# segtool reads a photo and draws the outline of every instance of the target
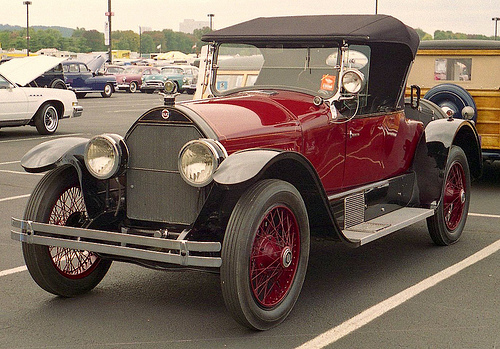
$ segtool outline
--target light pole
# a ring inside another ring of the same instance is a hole
[[[375,14],[378,14],[378,0],[376,0],[375,3]]]
[[[213,29],[212,24],[212,20],[214,16],[214,14],[210,14],[206,15],[209,17],[209,27],[211,31]]]
[[[30,38],[29,33],[29,5],[33,4],[32,3],[31,1],[24,1],[23,4],[26,5],[27,13],[26,11],[27,27],[27,33],[26,37],[27,41],[27,56],[29,56],[29,42]]]
[[[497,23],[500,19],[500,17],[495,17],[491,19],[494,21],[495,21],[495,31],[494,40],[497,40]]]
[[[109,64],[112,64],[112,36],[111,19],[114,14],[111,10],[111,0],[108,0],[108,10],[105,14],[108,18],[108,27],[107,25],[108,33],[108,46],[109,44],[108,53],[108,60]]]

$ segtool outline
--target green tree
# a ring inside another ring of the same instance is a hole
[[[126,31],[116,31],[112,33],[112,43],[113,49],[128,50],[139,52],[139,35],[131,30]]]
[[[417,33],[421,41],[422,40],[431,40],[433,39],[432,35],[427,33],[421,29],[420,28],[416,28],[415,30]]]
[[[104,34],[95,30],[92,30],[88,31],[84,31],[82,34],[82,38],[85,39],[85,44],[89,47],[90,51],[104,51],[106,50],[106,46],[104,44]]]

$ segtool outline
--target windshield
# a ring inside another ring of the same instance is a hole
[[[183,72],[181,68],[163,68],[162,67],[161,72],[163,75],[180,74],[181,74],[182,76]]]
[[[122,72],[125,74],[141,74],[144,69],[145,68],[135,67],[128,67]]]
[[[217,69],[213,88],[220,94],[228,93],[238,89],[265,88],[274,88],[297,89],[316,95],[319,93],[323,96],[332,96],[336,93],[338,72],[337,67],[338,47],[257,47],[249,45],[235,45],[223,44],[218,48]]]

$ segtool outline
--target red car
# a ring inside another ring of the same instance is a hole
[[[165,105],[148,110],[134,123],[124,137],[108,133],[89,139],[64,137],[36,147],[23,157],[21,163],[28,172],[48,171],[30,197],[23,220],[13,219],[13,238],[22,241],[26,265],[34,280],[45,290],[61,296],[75,296],[96,287],[113,261],[130,262],[157,269],[188,268],[220,273],[222,293],[227,308],[237,322],[252,329],[263,330],[276,326],[288,316],[299,296],[308,265],[311,236],[326,237],[356,248],[425,219],[431,238],[437,245],[455,244],[463,232],[469,208],[471,179],[480,175],[482,166],[478,134],[472,122],[448,115],[432,102],[421,100],[416,86],[408,102],[404,98],[406,80],[420,41],[416,32],[393,17],[381,15],[327,15],[256,19],[206,34],[202,39],[210,44],[201,70],[201,86],[208,99],[175,103],[174,96],[165,98]],[[165,89],[173,89],[171,81]]]
[[[154,74],[160,74],[160,69],[148,66],[128,66],[120,73],[115,75],[117,83],[117,89],[121,90],[125,90],[128,92],[135,93],[138,89],[142,82],[143,77]]]

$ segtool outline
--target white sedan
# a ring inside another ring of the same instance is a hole
[[[79,106],[74,92],[69,90],[62,89],[31,87],[20,87],[27,83],[9,79],[5,70],[0,70],[0,128],[5,127],[22,126],[26,125],[35,126],[39,133],[45,135],[54,133],[58,126],[60,119],[80,116],[83,111],[83,107]]]

